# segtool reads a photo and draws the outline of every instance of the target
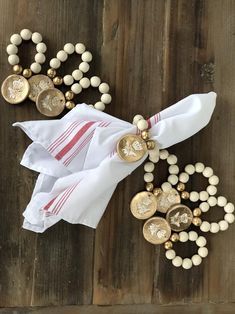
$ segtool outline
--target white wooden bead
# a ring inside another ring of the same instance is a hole
[[[177,257],[173,258],[172,263],[175,267],[180,267],[182,265],[182,261],[183,261],[181,257],[179,256],[175,256]]]
[[[83,77],[79,82],[82,88],[86,89],[87,88],[90,86],[90,81],[87,77]]]
[[[187,173],[183,172],[181,173],[180,173],[179,177],[179,181],[183,183],[187,183],[189,179],[189,175]]]
[[[42,53],[37,53],[35,56],[35,61],[40,64],[43,64],[46,60],[46,58],[44,54]]]
[[[41,72],[41,65],[39,63],[35,62],[31,64],[30,68],[32,72],[36,74]]]
[[[184,258],[182,263],[182,267],[185,269],[189,269],[192,268],[192,260],[189,258]]]
[[[210,225],[210,232],[213,233],[218,233],[220,229],[219,224],[215,222],[212,222]]]
[[[182,242],[187,242],[189,238],[188,233],[184,231],[183,231],[179,233],[179,241]]]
[[[171,174],[175,174],[175,175],[179,173],[179,167],[176,165],[170,165],[168,169],[168,172]]]
[[[20,36],[21,36],[23,40],[30,40],[32,35],[32,32],[28,29],[23,29],[22,31],[21,29]]]
[[[213,196],[210,196],[207,201],[210,206],[212,207],[216,205],[217,203],[217,198]]]
[[[89,64],[86,62],[81,62],[79,65],[79,70],[80,70],[84,73],[88,72],[90,68]]]
[[[165,182],[161,185],[161,189],[165,192],[170,191],[168,190],[172,189],[172,186],[169,182]]]
[[[188,164],[185,168],[185,172],[189,174],[190,175],[194,174],[195,170],[195,168],[192,164]]]
[[[234,204],[229,202],[229,203],[226,204],[224,208],[224,209],[226,213],[233,213],[234,211]]]
[[[57,54],[56,56],[58,60],[59,59],[61,62],[65,62],[68,58],[68,54],[63,50],[60,50]]]
[[[18,34],[13,34],[10,38],[10,42],[15,45],[17,46],[21,44],[22,43],[22,39],[20,35]]]
[[[9,44],[6,49],[6,50],[9,55],[14,55],[18,53],[18,49],[16,45],[12,44]]]
[[[82,53],[81,59],[83,60],[81,61],[90,62],[92,61],[92,56],[91,52],[87,51],[84,51],[86,52]]]
[[[111,95],[109,94],[102,94],[101,99],[102,102],[106,104],[107,104],[111,103],[112,99]]]
[[[146,120],[142,119],[141,121],[140,119],[137,123],[137,128],[141,131],[148,129],[148,122]]]
[[[88,106],[92,108],[94,108],[94,105],[90,104]]]
[[[163,160],[167,159],[169,155],[169,152],[167,150],[163,149],[164,150],[160,150],[160,159]]]
[[[101,102],[96,102],[94,106],[95,108],[96,109],[102,111],[106,110],[105,109],[105,104]]]
[[[191,191],[193,192],[190,192],[190,196],[189,197],[190,201],[195,202],[197,202],[199,199],[199,193],[195,191]]]
[[[188,234],[189,240],[192,241],[196,241],[198,237],[198,236],[197,232],[193,231],[190,231]]]
[[[176,164],[177,162],[177,157],[175,155],[171,154],[172,155],[169,155],[167,159],[167,163],[170,165]]]
[[[71,90],[76,94],[77,94],[81,93],[82,89],[81,85],[78,83],[76,83],[71,86]]]
[[[212,185],[209,185],[206,190],[207,190],[208,193],[213,196],[214,195],[217,193],[217,189],[216,186]]]
[[[191,259],[194,266],[197,266],[201,264],[202,260],[201,256],[197,254],[196,254],[194,255],[193,255]]]
[[[209,195],[207,191],[200,191],[199,194],[199,199],[202,201],[206,201],[209,197]]]
[[[35,31],[32,35],[32,39],[33,43],[38,44],[38,43],[42,42],[42,35],[40,33],[36,32]]]
[[[77,54],[82,54],[86,49],[85,45],[81,43],[77,43],[75,46],[75,50]]]
[[[10,65],[15,65],[19,64],[19,59],[18,55],[15,55],[13,54],[8,56],[8,61]]]
[[[208,254],[208,249],[205,247],[200,247],[198,250],[198,255],[199,255],[203,258],[205,258]]]
[[[148,173],[148,172],[144,174],[144,181],[147,183],[152,182],[154,179],[154,177],[152,173]]]
[[[217,202],[218,206],[223,207],[227,204],[227,200],[224,196],[220,196],[217,198]]]
[[[73,54],[75,50],[75,48],[73,44],[72,43],[69,43],[65,44],[63,48],[66,53],[69,54]]]
[[[220,222],[219,220],[219,224],[218,222],[221,231],[226,231],[228,229],[229,225],[227,221],[225,220],[221,220]]]
[[[219,182],[219,177],[215,175],[212,175],[209,179],[209,183],[212,185],[217,185]]]
[[[168,182],[172,184],[172,185],[176,185],[178,182],[178,176],[174,174],[172,174],[168,176]]]
[[[210,205],[206,202],[202,202],[199,206],[199,208],[203,211],[201,212],[206,212],[210,209]]]
[[[108,93],[109,91],[109,85],[106,83],[102,83],[99,85],[99,89],[100,93]]]
[[[230,213],[226,213],[224,217],[224,220],[228,222],[230,224],[234,222],[235,218],[234,214]]]
[[[205,246],[207,242],[205,237],[201,236],[199,236],[196,241],[196,244],[200,247],[204,247]]]
[[[153,172],[155,167],[154,163],[152,162],[146,162],[144,165],[144,171],[147,172]]]
[[[91,84],[91,86],[96,88],[100,85],[101,81],[101,80],[98,76],[94,76],[90,78]]]
[[[79,81],[83,76],[83,74],[81,70],[77,69],[73,71],[72,74],[73,78],[77,81]]]
[[[153,149],[149,150],[148,151],[149,156],[149,160],[154,163],[157,163],[159,160],[159,148],[156,142],[155,143],[155,147]]]
[[[200,227],[200,230],[204,232],[209,232],[210,231],[210,227],[212,225],[207,221],[203,221]]]
[[[205,168],[202,173],[204,177],[205,176],[207,178],[211,177],[213,174],[213,169],[210,167],[205,167]]]
[[[199,162],[198,161],[195,165],[195,171],[198,173],[202,173],[205,167],[203,163]]]
[[[175,258],[176,254],[174,250],[172,249],[168,250],[166,250],[165,255],[167,259],[171,260]]]
[[[41,53],[45,53],[47,49],[47,47],[45,43],[41,42],[42,43],[38,43],[36,46],[36,48],[37,52]]]
[[[137,114],[137,115],[134,116],[133,120],[133,124],[136,125],[137,125],[138,121],[143,120],[144,119],[142,115]]]
[[[63,81],[65,85],[69,86],[73,84],[74,80],[73,76],[71,75],[66,75],[63,77]]]
[[[50,67],[56,69],[58,69],[60,67],[61,63],[59,59],[55,58],[54,58],[50,60]]]

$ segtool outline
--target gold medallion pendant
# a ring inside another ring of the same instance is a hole
[[[172,205],[179,204],[181,203],[181,199],[179,193],[173,188],[168,191],[162,192],[164,191],[159,192],[156,196],[157,206],[157,211],[164,213],[166,213]]]
[[[155,213],[157,208],[156,205],[157,205],[155,196],[150,192],[144,191],[143,192],[137,193],[132,199],[130,205],[130,209],[134,217],[136,217],[138,219],[146,219],[150,217]]]
[[[59,115],[64,110],[65,106],[65,98],[63,93],[58,89],[54,88],[44,90],[38,94],[36,101],[36,105],[39,112],[49,117],[54,117]]]
[[[54,85],[51,79],[47,76],[42,74],[32,76],[28,81],[30,86],[30,92],[28,96],[30,100],[36,102],[38,95],[44,90],[49,89],[54,87]]]
[[[140,136],[132,134],[128,134],[120,138],[117,144],[117,152],[120,158],[125,161],[128,162],[134,162],[139,160],[144,157],[144,156],[147,152],[147,147],[146,143]]]
[[[186,206],[182,204],[176,204],[171,207],[167,213],[166,218],[172,230],[178,232],[182,231],[188,228],[191,224],[193,219],[193,215],[191,210]]]
[[[145,239],[149,242],[153,244],[161,244],[165,242],[170,238],[171,234],[171,228],[169,224],[164,218],[158,217],[153,217],[148,220],[145,223],[143,227],[143,234]]]
[[[12,74],[5,79],[1,87],[1,91],[2,95],[7,102],[13,104],[18,104],[24,101],[27,97],[29,93],[30,89],[29,83],[28,83],[27,79],[20,75],[16,74]]]

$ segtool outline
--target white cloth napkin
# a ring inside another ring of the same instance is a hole
[[[35,186],[32,197],[24,213],[24,218],[23,228],[38,232],[43,232],[61,219],[71,223],[79,223],[95,228],[100,220],[109,201],[118,183],[137,168],[146,159],[147,154],[139,162],[130,163],[120,160],[116,152],[116,144],[123,135],[130,133],[137,134],[136,126],[90,107],[85,104],[77,105],[77,106],[61,119],[57,120],[17,122],[13,125],[18,126],[30,137],[33,142],[27,149],[21,162],[22,165],[40,173]],[[188,138],[208,124],[215,106],[216,96],[214,92],[204,94],[195,94],[187,97],[150,118],[149,122],[151,138],[158,142],[160,149],[166,148]]]

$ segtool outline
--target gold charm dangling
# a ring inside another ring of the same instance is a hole
[[[17,74],[13,74],[9,76],[3,81],[1,88],[1,91],[2,95],[7,102],[13,104],[18,104],[24,101],[28,96],[30,89],[29,83],[28,83],[27,79],[22,76],[22,75]]]
[[[146,219],[151,217],[156,212],[157,206],[156,207],[157,204],[155,196],[150,192],[144,191],[136,194],[132,199],[130,205],[130,209],[134,217],[136,217],[138,219]]]
[[[147,147],[146,143],[140,136],[132,134],[129,134],[125,135],[118,141],[117,146],[117,152],[120,158],[125,161],[128,162],[134,162],[139,160],[142,159],[147,152]]]
[[[39,112],[46,116],[51,117],[58,116],[64,110],[65,106],[65,99],[64,94],[58,89],[54,88],[50,88],[44,90],[40,92],[36,100],[36,105]]]
[[[193,219],[193,215],[191,209],[186,206],[182,204],[175,204],[177,205],[173,205],[169,210],[166,215],[166,219],[168,222],[172,230],[178,232],[182,231],[188,228],[191,224]]]
[[[158,217],[152,217],[146,221],[143,227],[143,234],[145,239],[149,242],[153,244],[161,244],[165,242],[170,238],[171,234],[171,229],[169,224],[164,218]]]

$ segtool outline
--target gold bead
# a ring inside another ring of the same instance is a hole
[[[168,241],[164,243],[164,246],[166,250],[168,250],[172,248],[173,246],[172,242],[170,241]]]
[[[51,68],[47,70],[47,73],[48,77],[53,78],[56,76],[56,70],[52,68]]]
[[[200,208],[195,208],[193,211],[193,216],[196,217],[200,216],[202,212]]]
[[[177,190],[181,192],[185,190],[185,184],[180,182],[180,183],[177,184]]]
[[[65,95],[66,100],[72,100],[74,97],[74,93],[70,90],[66,92]]]
[[[24,69],[23,72],[23,76],[26,78],[30,78],[32,76],[32,72],[31,69]]]
[[[184,190],[181,194],[181,198],[186,200],[187,199],[189,198],[189,192],[185,191]]]
[[[200,226],[202,224],[202,220],[198,217],[194,217],[192,221],[192,223],[196,226]]]
[[[161,188],[154,188],[153,190],[153,194],[156,196],[160,194],[161,192],[162,194],[162,192]]]
[[[146,184],[146,190],[149,192],[153,191],[154,186],[153,183],[149,182],[147,183]]]
[[[149,132],[146,130],[145,130],[141,132],[141,136],[143,140],[148,140],[149,138]]]
[[[154,149],[155,147],[155,142],[152,140],[150,140],[146,142],[147,146],[147,149],[150,150]]]
[[[72,101],[67,101],[65,105],[67,109],[71,110],[72,109],[75,107],[75,103]]]
[[[172,242],[176,242],[179,241],[179,235],[177,233],[173,233],[171,236],[171,238],[170,238]]]
[[[15,74],[19,74],[22,73],[23,69],[21,65],[14,65],[13,67],[13,71]]]
[[[57,76],[53,78],[53,81],[54,85],[60,85],[64,82],[63,81],[62,77]]]

